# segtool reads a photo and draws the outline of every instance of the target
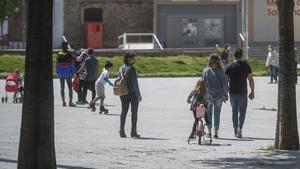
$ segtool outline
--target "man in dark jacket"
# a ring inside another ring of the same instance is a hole
[[[91,92],[92,90],[92,97],[91,102],[93,101],[96,95],[95,86],[95,82],[97,79],[99,66],[99,62],[95,56],[94,55],[94,49],[90,48],[87,50],[87,54],[88,56],[85,61],[85,66],[87,73],[87,74],[84,80],[83,89],[83,100],[86,101],[87,92],[88,88]]]

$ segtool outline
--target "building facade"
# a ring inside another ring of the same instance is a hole
[[[69,39],[72,44],[77,44],[83,47],[94,47],[88,45],[88,42],[93,41],[93,34],[97,34],[101,36],[100,41],[104,42],[102,43],[104,48],[116,48],[118,45],[118,36],[126,32],[129,33],[153,33],[153,0],[76,0],[78,1],[70,0],[64,0],[64,32],[65,36]],[[91,29],[87,26],[92,24]],[[93,23],[95,26],[93,29]]]
[[[155,33],[164,47],[173,48],[186,48],[209,47],[213,46],[217,44],[229,43],[237,46],[241,44],[241,38],[237,35],[241,32],[242,18],[241,0],[54,0],[53,31],[53,48],[59,48],[62,35],[65,35],[72,45],[78,45],[82,47],[107,48],[118,48],[118,36],[124,33]],[[263,45],[270,43],[277,43],[279,38],[278,31],[278,13],[276,5],[277,0],[249,0],[248,3],[249,28],[248,26],[249,46]],[[2,41],[0,45],[4,43],[9,44],[22,41],[24,38],[23,13],[22,10],[14,16],[9,18],[4,30],[5,35],[0,40]],[[295,41],[300,45],[300,0],[295,0],[294,19],[295,29]]]

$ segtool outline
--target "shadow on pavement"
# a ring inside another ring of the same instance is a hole
[[[220,158],[212,160],[205,160],[201,159],[197,160],[191,160],[192,163],[211,167],[215,168],[228,169],[226,168],[237,169],[241,169],[239,168],[248,169],[262,169],[260,168],[267,169],[299,169],[299,165],[300,151],[284,151],[282,152],[264,152],[263,154],[257,153],[257,156],[252,158],[247,157],[243,158],[239,157],[235,158]]]
[[[155,140],[159,141],[164,140],[170,140],[168,139],[163,138],[159,138],[145,137],[141,137],[139,138],[135,138],[133,139],[140,140]]]
[[[106,114],[103,115],[107,116],[120,116],[120,114],[117,114],[110,113]],[[101,114],[100,113],[100,115],[101,115]]]
[[[95,169],[93,168],[81,167],[77,166],[63,165],[57,165],[58,168],[65,169]],[[17,160],[7,159],[3,158],[0,158],[0,164],[1,162],[8,163],[16,163],[17,165]]]
[[[272,138],[262,138],[248,137],[244,137],[245,139],[258,140],[267,140],[265,141],[270,140],[271,140],[271,141],[276,139]]]
[[[217,140],[221,140],[234,141],[253,141],[255,140],[248,137],[240,138],[241,139],[235,138],[220,138],[222,137],[218,138]]]

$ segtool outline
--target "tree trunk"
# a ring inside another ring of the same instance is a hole
[[[25,69],[24,100],[22,110],[22,118],[18,159],[18,169],[55,169],[56,167],[55,149],[54,138],[54,109],[52,63],[52,16],[53,0],[28,0],[27,43],[26,52]]]
[[[276,131],[275,148],[282,150],[299,150],[299,140],[297,123],[296,102],[295,83],[293,83],[295,80],[294,43],[294,4],[294,0],[278,0],[279,24],[279,74],[278,97],[278,107],[277,122]]]

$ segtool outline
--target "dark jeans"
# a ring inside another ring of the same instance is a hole
[[[230,93],[230,101],[232,109],[232,116],[233,126],[234,130],[241,129],[243,128],[243,126],[245,118],[247,107],[248,100],[247,95],[247,93],[235,94]]]
[[[295,80],[296,85],[298,82],[297,68],[298,63],[296,61],[295,63],[295,77],[296,75]]]
[[[122,107],[122,110],[120,118],[120,129],[124,129],[124,128],[129,107],[129,103],[131,106],[131,116],[132,128],[136,128],[137,124],[137,115],[139,102],[137,97],[128,95],[124,95],[126,96],[120,96],[121,103]]]
[[[84,101],[83,96],[83,85],[81,85],[85,82],[82,80],[80,80],[78,91],[75,92],[77,92],[78,100],[79,101]]]
[[[193,111],[194,120],[195,118],[192,129],[192,133],[195,133],[197,124],[198,124],[199,118],[196,117],[196,110]],[[204,117],[206,125],[211,125],[211,124],[208,118],[207,112],[205,112],[205,119]]]
[[[67,77],[60,77],[61,93],[62,100],[65,101],[65,96],[64,92],[65,86],[65,80],[67,83],[69,94],[69,102],[72,102],[73,93],[72,90],[72,79],[71,77],[65,78]]]
[[[276,83],[277,81],[278,67],[276,66],[271,65],[269,66],[270,76],[270,82],[273,82],[274,79]]]
[[[95,86],[95,81],[83,81],[83,91],[82,98],[83,96],[83,101],[86,101],[87,92],[88,88],[92,93],[92,98],[91,102],[93,101],[96,95]]]

